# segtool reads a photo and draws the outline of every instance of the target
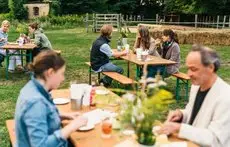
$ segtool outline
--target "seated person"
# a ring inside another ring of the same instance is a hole
[[[136,50],[138,48],[142,48],[142,50],[146,50],[150,51],[148,53],[151,55],[161,57],[159,53],[157,52],[155,44],[155,39],[153,39],[150,35],[148,28],[144,26],[139,26],[138,28],[138,32],[134,45],[134,50]]]
[[[7,32],[8,32],[10,26],[10,22],[6,20],[5,19],[2,23],[0,30],[0,66],[2,66],[2,61],[3,63],[6,54],[6,50],[1,48],[1,46],[3,46],[7,44],[8,42],[8,36]],[[12,55],[14,56],[10,56],[9,60],[9,64],[8,71],[12,73],[13,72],[15,71],[15,66],[16,64],[16,69],[21,71],[22,70],[23,70],[21,59],[21,57],[17,55]],[[17,50],[9,50],[9,54],[19,54],[19,51]]]
[[[43,29],[39,27],[38,23],[33,23],[28,25],[30,26],[28,27],[29,31],[30,34],[34,35],[34,42],[37,46],[37,47],[33,49],[32,54],[32,56],[33,58],[43,50],[48,49],[52,49],[52,46],[48,38],[44,33]],[[27,64],[29,60],[29,59],[27,56]],[[28,52],[27,53],[28,55]]]
[[[104,24],[106,25],[103,25],[100,31],[100,35],[93,43],[90,54],[90,60],[92,69],[96,72],[102,72],[106,71],[117,72],[122,74],[123,73],[123,69],[122,68],[117,66],[110,62],[109,57],[113,56],[117,58],[123,55],[126,55],[127,53],[125,50],[120,52],[113,52],[110,47],[109,45],[112,35],[113,28],[112,25]],[[112,80],[110,77],[106,76],[99,81],[99,82],[105,84],[103,85],[107,87],[111,84]]]
[[[148,54],[151,55],[161,57],[157,50],[157,47],[155,43],[155,39],[153,39],[150,35],[148,28],[144,26],[139,26],[138,28],[138,32],[135,43],[134,44],[134,52],[137,48],[141,48],[144,51],[148,50]],[[150,69],[152,68],[156,68],[156,66],[153,66],[149,65],[147,69],[148,72],[147,77],[151,77],[153,76]],[[142,72],[142,68],[141,71]],[[140,74],[142,75],[142,73]]]
[[[163,125],[160,132],[168,135],[174,133],[178,133],[178,137],[190,140],[202,146],[217,147],[230,147],[230,135],[229,131],[230,127],[230,115],[229,111],[230,101],[230,86],[219,77],[216,73],[220,66],[220,61],[216,52],[213,50],[206,47],[196,45],[192,47],[192,51],[188,55],[186,59],[186,65],[188,69],[188,75],[191,79],[192,84],[190,94],[189,102],[184,110],[178,110],[170,112],[168,116],[167,120]]]
[[[17,101],[15,113],[15,125],[16,145],[14,146],[21,147],[29,147],[33,146],[46,147],[67,147],[68,145],[67,140],[71,133],[76,131],[79,128],[87,124],[87,119],[81,116],[77,113],[72,113],[60,114],[55,105],[49,92],[54,89],[57,89],[61,83],[65,79],[64,75],[65,69],[65,61],[58,54],[51,50],[43,51],[37,56],[36,55],[34,62],[29,65],[30,69],[34,72],[34,76],[21,90]],[[61,126],[61,120],[65,119],[71,120],[69,124],[64,127]]]
[[[162,39],[163,43],[159,51],[159,49],[157,50],[159,54],[160,54],[162,58],[176,62],[176,64],[166,66],[166,73],[163,73],[164,71],[164,67],[162,66],[148,66],[148,77],[155,77],[155,76],[159,71],[162,76],[164,74],[164,77],[167,77],[171,75],[172,74],[179,72],[180,60],[180,48],[178,43],[177,34],[175,33],[170,29],[165,29],[163,32]]]

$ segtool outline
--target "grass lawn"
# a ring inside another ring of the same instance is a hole
[[[89,60],[89,50],[92,43],[99,34],[97,33],[86,33],[83,28],[75,28],[77,29],[55,30],[47,30],[46,33],[50,40],[52,44],[54,49],[58,49],[62,50],[62,55],[65,59],[67,64],[66,79],[60,88],[68,88],[70,81],[75,80],[79,83],[88,83],[88,67],[83,63]],[[8,119],[13,119],[15,106],[18,95],[20,90],[23,86],[29,79],[28,75],[22,73],[18,73],[10,74],[10,80],[5,80],[5,68],[0,68],[0,123],[0,147],[5,147],[10,146],[8,134],[5,125],[5,121]],[[230,58],[229,60],[230,51],[229,47],[225,46],[210,46],[217,50],[222,60],[223,65],[219,71],[219,75],[230,84]],[[186,55],[190,49],[191,45],[181,45],[182,71],[186,71],[184,64]],[[114,49],[116,46],[116,41],[119,37],[119,33],[114,32],[112,40],[111,45]],[[175,78],[170,78],[166,80],[169,84],[169,88],[173,91],[175,86]],[[9,41],[13,41],[17,38],[19,34],[11,32],[13,33],[9,33]],[[183,107],[186,102],[180,102],[169,107],[175,108],[178,107]],[[131,34],[129,37],[129,44],[133,45],[135,38],[135,34]],[[125,61],[115,61],[120,65],[125,68],[126,66]],[[136,74],[132,70],[131,74]]]

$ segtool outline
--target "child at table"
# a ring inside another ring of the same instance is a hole
[[[5,19],[2,23],[0,30],[0,66],[2,66],[2,62],[3,62],[6,55],[6,50],[1,48],[3,47],[2,46],[6,45],[8,42],[8,36],[7,32],[8,32],[10,26],[10,22],[6,20]],[[16,69],[20,70],[24,70],[23,69],[20,56],[16,55],[14,55],[9,57],[10,61],[9,59],[9,64],[8,71],[12,73],[13,71],[14,73],[15,67],[15,63],[16,65]],[[15,50],[9,50],[9,54],[19,54],[19,51]]]

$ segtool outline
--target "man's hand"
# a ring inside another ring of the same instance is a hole
[[[166,122],[181,122],[183,117],[183,113],[179,110],[178,109],[174,111],[170,111],[167,118]]]
[[[157,132],[160,134],[164,134],[168,135],[178,132],[180,130],[181,124],[180,123],[170,122],[165,122],[162,126],[160,130]]]

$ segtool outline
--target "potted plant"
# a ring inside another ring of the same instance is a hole
[[[139,144],[142,145],[147,146],[151,146],[155,144],[155,137],[152,131],[154,121],[159,120],[162,115],[167,109],[168,104],[173,102],[173,96],[169,91],[165,90],[165,87],[166,83],[157,78],[155,83],[153,84],[149,84],[147,88],[147,89],[146,93],[145,90],[139,91],[133,94],[127,94],[123,96],[125,101],[121,106],[121,114],[120,116],[121,124],[130,124],[130,125],[134,130],[136,135],[136,139]]]

